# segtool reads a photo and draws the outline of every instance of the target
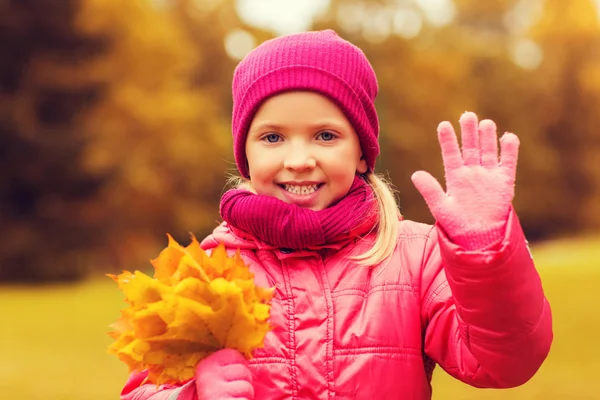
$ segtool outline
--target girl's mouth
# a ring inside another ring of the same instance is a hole
[[[297,185],[285,184],[279,185],[286,191],[295,195],[309,195],[316,192],[322,185],[322,183],[317,184],[305,185]]]
[[[317,183],[319,184],[302,185],[282,184],[278,184],[282,190],[283,197],[286,202],[297,205],[304,208],[310,208],[315,206],[321,189],[324,183]]]

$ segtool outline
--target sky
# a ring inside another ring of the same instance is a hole
[[[312,18],[325,11],[329,4],[329,0],[237,0],[237,5],[240,16],[247,22],[257,26],[274,30],[278,34],[286,34],[306,30],[310,25]]]
[[[247,23],[272,30],[277,34],[281,35],[305,30],[310,27],[312,18],[313,18],[326,10],[329,4],[329,0],[237,0],[237,5],[239,14]],[[423,10],[427,18],[434,23],[442,24],[448,22],[448,16],[452,14],[453,9],[451,0],[417,0],[417,2]]]

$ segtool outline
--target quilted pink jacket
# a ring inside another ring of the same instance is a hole
[[[328,246],[316,251],[290,251],[274,249],[221,224],[201,245],[210,250],[223,241],[232,251],[238,248],[254,273],[258,284],[276,288],[271,315],[274,330],[267,335],[264,348],[256,351],[250,365],[253,374],[256,399],[432,399],[430,380],[436,364],[461,381],[476,387],[507,388],[524,384],[534,375],[548,354],[553,336],[550,310],[516,215],[511,213],[503,242],[492,250],[467,252],[453,244],[439,228],[408,221],[401,221],[397,247],[390,262],[370,268],[361,267],[348,260],[348,254],[369,248],[374,237]],[[145,373],[131,375],[121,395],[122,400],[195,400],[196,394],[193,380],[179,387],[142,384]]]

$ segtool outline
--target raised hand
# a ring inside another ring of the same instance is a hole
[[[498,158],[498,141],[495,122],[483,119],[479,124],[475,113],[467,112],[460,117],[462,144],[462,155],[452,125],[446,121],[439,124],[438,134],[445,171],[446,192],[435,178],[425,171],[418,171],[413,174],[412,181],[425,200],[433,216],[449,237],[457,244],[468,250],[482,249],[501,240],[505,231],[505,227],[513,198],[519,145],[519,138],[511,133],[505,133],[500,140],[501,154]]]
[[[214,353],[199,363],[196,369],[195,381],[198,400],[211,400],[242,399],[249,400],[254,399],[254,391],[252,383],[252,376],[248,367],[248,363],[242,354],[235,350],[231,349],[223,349]]]

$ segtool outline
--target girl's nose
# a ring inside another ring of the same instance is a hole
[[[297,171],[302,171],[312,169],[316,167],[316,161],[314,157],[305,149],[296,148],[291,150],[284,160],[284,168]]]

